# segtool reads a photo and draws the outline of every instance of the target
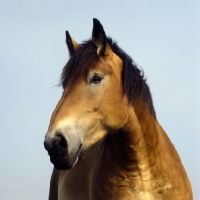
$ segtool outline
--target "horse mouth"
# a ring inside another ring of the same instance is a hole
[[[72,168],[77,162],[78,161],[81,150],[82,145],[81,143],[78,149],[74,154],[70,155],[69,155],[66,153],[65,152],[61,154],[57,153],[59,152],[53,148],[48,152],[49,154],[51,163],[53,164],[56,169],[61,170],[68,170]]]

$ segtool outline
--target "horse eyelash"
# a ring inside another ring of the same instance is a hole
[[[97,74],[93,74],[95,75],[91,78],[93,79],[90,79],[90,83],[95,83],[96,84],[100,83],[103,78],[103,76]],[[94,77],[98,77],[100,79],[98,81],[94,81]]]

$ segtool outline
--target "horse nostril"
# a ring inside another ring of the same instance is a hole
[[[55,145],[59,148],[66,149],[67,147],[67,142],[65,138],[60,134],[57,134],[55,137],[56,144]]]
[[[44,146],[47,151],[48,151],[54,147],[56,143],[56,141],[52,138],[46,138],[44,142]]]
[[[67,152],[67,149],[68,145],[67,141],[64,136],[63,137],[61,133],[56,134],[53,138],[49,137],[46,137],[44,142],[44,146],[46,150],[47,150],[50,155],[55,155],[60,154],[60,155]]]

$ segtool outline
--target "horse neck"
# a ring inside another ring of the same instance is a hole
[[[150,170],[156,163],[156,158],[158,150],[158,136],[159,136],[157,127],[158,125],[157,120],[148,107],[148,105],[145,105],[142,101],[138,101],[131,107],[130,111],[129,116],[125,125],[122,130],[123,130],[125,139],[128,145],[124,146],[124,152],[128,156],[127,159],[128,163],[133,163],[132,165],[138,166],[137,167],[140,175],[143,181],[147,181],[151,178],[151,174]]]

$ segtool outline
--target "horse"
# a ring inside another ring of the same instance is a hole
[[[192,200],[192,191],[190,183],[180,158],[175,148],[165,132],[157,120],[150,91],[143,70],[135,64],[131,57],[124,52],[111,37],[107,37],[103,27],[99,20],[94,18],[93,23],[92,37],[91,39],[79,44],[71,37],[68,31],[66,31],[66,41],[69,52],[69,60],[63,69],[61,76],[60,83],[63,88],[63,93],[51,117],[49,127],[45,136],[44,145],[45,149],[47,150],[54,167],[50,183],[49,200]]]

